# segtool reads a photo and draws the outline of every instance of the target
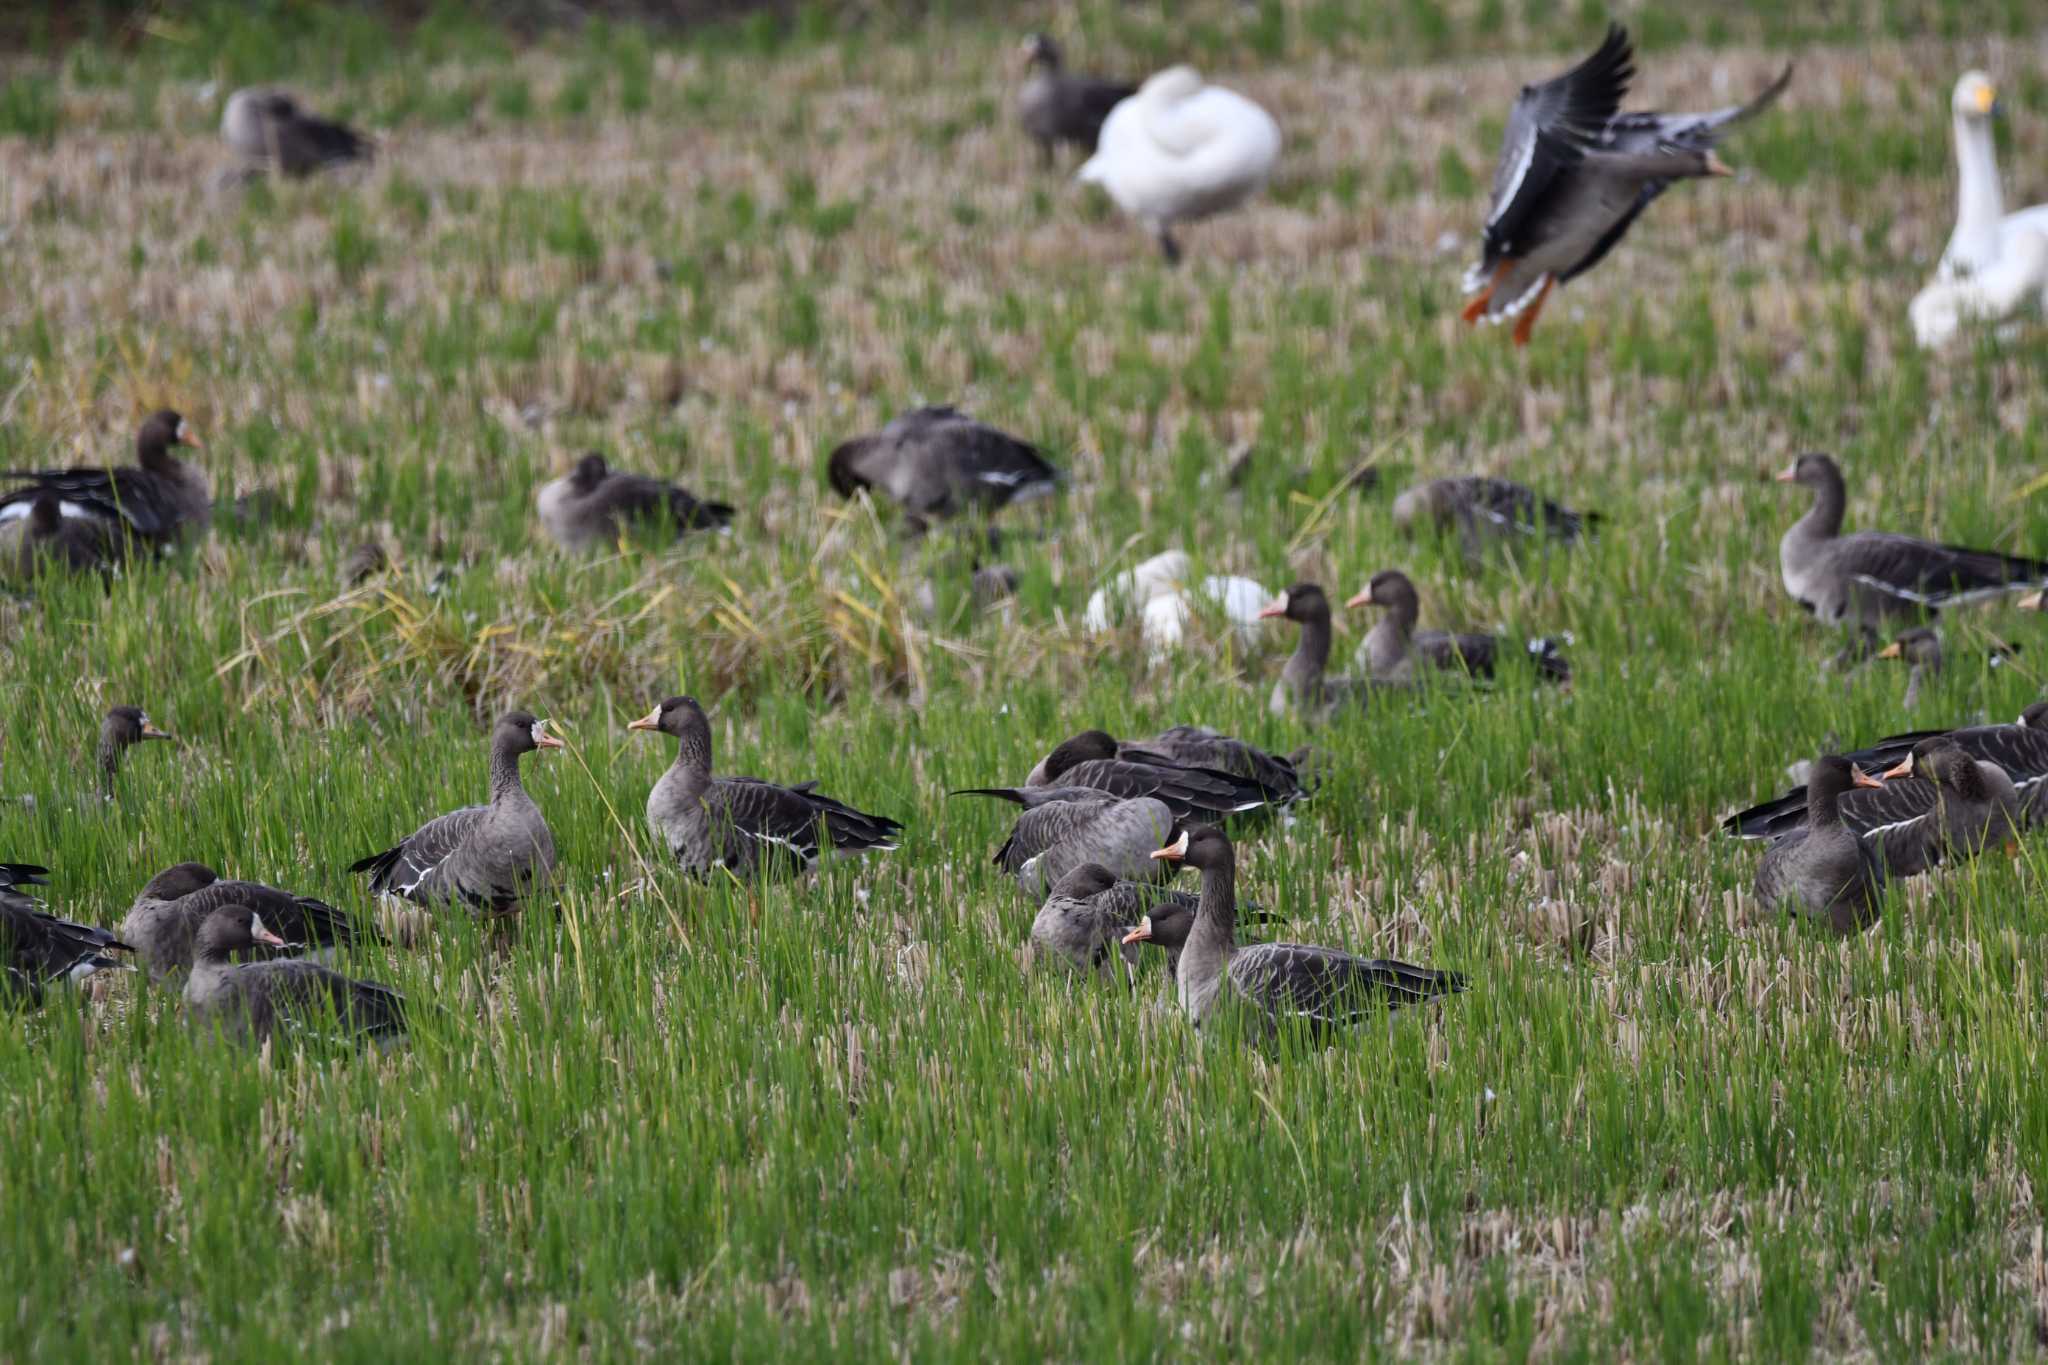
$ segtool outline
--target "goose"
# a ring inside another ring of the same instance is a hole
[[[976,512],[991,514],[1007,506],[1048,497],[1059,488],[1063,476],[1036,447],[947,405],[920,407],[900,415],[877,432],[841,443],[828,458],[828,481],[838,497],[849,498],[866,489],[888,495],[903,510],[911,534],[923,535],[932,521]]]
[[[265,924],[258,912],[245,905],[227,905],[214,910],[200,926],[194,940],[192,969],[182,993],[189,1017],[196,1026],[257,1045],[280,1035],[316,1033],[338,1027],[342,1041],[393,1044],[406,1034],[408,1009],[405,997],[386,985],[348,977],[318,963],[297,959],[236,962],[234,956],[260,947],[283,948],[286,941]]]
[[[1309,792],[1292,758],[1274,755],[1244,741],[1211,728],[1184,724],[1175,726],[1146,739],[1115,742],[1117,757],[1154,765],[1209,769],[1252,782],[1272,803],[1283,804],[1305,797]],[[1025,779],[1028,787],[1046,784],[1051,753]]]
[[[1918,346],[1932,351],[1948,345],[1970,323],[2003,321],[2048,291],[2048,231],[2023,230],[2010,235],[2002,255],[1983,268],[1945,280],[1938,279],[1922,289],[1909,304],[1908,315]]]
[[[318,949],[350,945],[362,938],[377,939],[375,933],[358,930],[346,914],[325,902],[253,881],[222,880],[210,866],[186,861],[160,871],[140,891],[119,928],[121,938],[132,945],[154,979],[192,966],[194,941],[199,927],[218,909],[241,904],[261,915],[265,924],[295,950]]]
[[[712,776],[712,732],[702,707],[693,696],[672,696],[626,728],[665,734],[679,740],[676,758],[652,789],[647,802],[647,820],[652,833],[689,874],[701,877],[718,868],[741,877],[810,870],[825,853],[844,855],[896,849],[903,826],[896,820],[863,812],[816,791],[815,781],[789,787],[750,777]]]
[[[1399,570],[1384,570],[1374,575],[1365,588],[1346,601],[1347,609],[1368,605],[1385,607],[1388,613],[1370,630],[1354,656],[1353,667],[1363,667],[1374,681],[1404,684],[1415,681],[1418,660],[1435,670],[1492,679],[1503,640],[1491,634],[1455,634],[1438,630],[1415,630],[1419,615],[1419,598],[1411,580]],[[1540,680],[1569,684],[1572,671],[1556,642],[1546,636],[1529,641],[1525,651]]]
[[[1016,114],[1022,127],[1038,144],[1044,166],[1053,167],[1057,142],[1073,143],[1091,154],[1096,149],[1103,123],[1115,106],[1136,93],[1136,87],[1125,83],[1066,72],[1061,48],[1048,34],[1033,33],[1024,40],[1019,53],[1027,74],[1016,101]]]
[[[1781,580],[1794,600],[1824,622],[1859,629],[1866,650],[1872,645],[1879,626],[1892,619],[1918,617],[1943,607],[2048,584],[2048,561],[1925,541],[1905,535],[1875,531],[1841,534],[1847,494],[1840,466],[1827,454],[1809,451],[1776,476],[1777,481],[1796,484],[1812,492],[1812,507],[1781,538],[1780,549]]]
[[[1907,685],[1902,701],[1903,709],[1912,710],[1915,706],[1924,680],[1939,675],[1944,667],[1943,652],[1939,635],[1933,628],[1922,626],[1903,631],[1877,653],[1877,658],[1902,660],[1910,666]]]
[[[1331,612],[1327,596],[1319,585],[1302,581],[1285,590],[1261,611],[1262,617],[1291,619],[1301,627],[1297,647],[1284,666],[1269,699],[1269,709],[1274,716],[1298,712],[1311,721],[1324,720],[1342,708],[1364,705],[1378,692],[1403,689],[1407,684],[1327,676],[1326,671],[1332,640]]]
[[[48,867],[24,863],[0,863],[0,1004],[14,999],[31,1006],[41,1004],[43,985],[59,981],[77,981],[100,971],[121,969],[123,964],[111,954],[132,951],[129,945],[107,931],[47,914],[33,896],[17,888],[47,884]]]
[[[1282,142],[1280,127],[1266,110],[1238,93],[1206,83],[1194,68],[1182,64],[1152,75],[1132,96],[1116,105],[1104,122],[1094,154],[1077,170],[1078,183],[1100,185],[1119,208],[1153,234],[1167,264],[1178,264],[1182,252],[1172,232],[1176,224],[1203,219],[1237,206],[1264,187],[1279,159]]]
[[[1170,872],[1149,859],[1149,854],[1175,827],[1176,817],[1166,802],[1151,796],[1120,798],[1095,789],[1075,787],[1029,787],[1021,789],[984,789],[970,794],[1001,795],[1025,807],[991,861],[1014,880],[1027,896],[1041,898],[1068,873],[1087,862],[1099,863],[1120,879],[1139,881],[1161,880]]]
[[[1127,969],[1136,967],[1140,950],[1138,941],[1123,941],[1135,926],[1143,929],[1142,941],[1165,949],[1170,977],[1193,924],[1199,897],[1152,883],[1119,878],[1099,863],[1089,862],[1070,869],[1049,892],[1032,926],[1032,942],[1082,972],[1112,976],[1112,952],[1119,952]],[[1250,903],[1239,908],[1240,923],[1268,923],[1281,918]]]
[[[1909,875],[1947,861],[1965,861],[1978,855],[1988,845],[2016,848],[2023,826],[2020,796],[2010,777],[1997,764],[1974,759],[1946,735],[1918,741],[1902,760],[1882,774],[1887,791],[1894,786],[1927,788],[1929,805],[1910,820],[1875,827],[1862,837],[1877,842],[1893,875]]]
[[[1199,908],[1176,974],[1176,993],[1191,1022],[1200,1030],[1221,1011],[1238,1005],[1249,1010],[1267,1035],[1285,1019],[1299,1019],[1320,1035],[1358,1023],[1373,1014],[1464,990],[1463,976],[1386,959],[1366,959],[1325,947],[1293,943],[1239,944],[1236,938],[1236,884],[1233,846],[1223,832],[1211,826],[1194,826],[1151,854],[1154,858],[1195,868],[1202,874]],[[1143,924],[1126,935],[1126,942],[1142,942],[1148,932]]]
[[[434,818],[389,849],[364,857],[350,866],[350,873],[370,873],[370,891],[382,897],[432,906],[463,904],[478,912],[499,915],[512,914],[547,884],[556,864],[555,843],[542,813],[522,785],[518,761],[525,752],[562,749],[563,741],[545,732],[547,722],[521,710],[501,714],[490,735],[490,803],[468,806]]]
[[[1781,909],[1790,914],[1825,919],[1837,933],[1848,934],[1867,927],[1876,920],[1887,869],[1883,856],[1845,824],[1839,803],[1853,788],[1881,788],[1883,784],[1841,755],[1826,755],[1816,760],[1806,790],[1807,811],[1804,825],[1776,839],[1767,850],[1755,876],[1754,893],[1766,909]]]
[[[96,762],[101,776],[103,793],[110,797],[126,751],[135,745],[147,741],[173,741],[175,737],[157,726],[142,708],[125,704],[111,707],[104,718],[96,749]]]
[[[160,546],[174,541],[188,528],[203,528],[211,518],[211,489],[203,473],[169,453],[175,446],[204,447],[191,425],[176,412],[165,408],[144,420],[135,439],[137,464],[115,468],[81,467],[0,473],[0,478],[27,484],[0,496],[0,523],[30,515],[39,496],[52,493],[58,497],[60,517],[96,519],[113,538]]]
[[[1644,210],[1676,180],[1732,174],[1715,152],[1715,143],[1731,126],[1768,108],[1790,83],[1792,65],[1749,103],[1700,114],[1620,113],[1620,104],[1634,75],[1632,47],[1624,27],[1611,23],[1601,46],[1580,64],[1550,81],[1523,87],[1509,115],[1483,230],[1481,259],[1464,278],[1465,293],[1475,296],[1462,314],[1468,323],[1516,318],[1513,342],[1525,346],[1550,290],[1594,268],[1621,240]]]
[[[296,178],[356,160],[369,160],[374,152],[371,144],[359,133],[345,125],[304,112],[290,94],[271,87],[248,87],[233,92],[225,104],[221,128],[222,137],[236,153],[252,162],[273,164],[287,176]]]
[[[571,550],[617,546],[622,534],[636,524],[664,524],[663,529],[678,538],[692,530],[729,527],[736,511],[729,504],[699,500],[680,486],[648,476],[612,470],[603,455],[592,451],[581,458],[570,474],[543,485],[536,496],[537,509],[544,528],[559,544]]]
[[[104,572],[115,556],[116,546],[105,523],[76,509],[67,515],[63,499],[55,492],[39,489],[28,501],[25,515],[0,520],[0,572],[18,581],[31,581],[44,572],[58,570],[71,573]]]
[[[356,588],[390,568],[390,558],[382,542],[372,540],[359,544],[343,561],[338,576],[345,588]]]
[[[1199,814],[1216,818],[1256,810],[1277,803],[1276,793],[1254,779],[1221,770],[1181,764],[1162,754],[1137,750],[1128,751],[1104,730],[1094,729],[1079,732],[1058,744],[1032,771],[1027,786],[1067,785],[1099,789],[1120,797],[1155,796],[1174,807],[1177,817]]]
[[[1199,895],[1180,891],[1154,891],[1157,896],[1122,936],[1122,950],[1127,965],[1135,972],[1145,947],[1161,949],[1165,955],[1168,982],[1177,982],[1179,959],[1192,933],[1199,909]],[[1238,905],[1238,924],[1241,932],[1246,926],[1259,926],[1285,922],[1285,916],[1277,912],[1263,910],[1252,902]],[[1145,889],[1142,884],[1119,881],[1116,886]]]
[[[1192,560],[1183,550],[1174,549],[1159,553],[1119,574],[1092,593],[1084,610],[1083,627],[1096,636],[1112,632],[1123,609],[1134,606],[1140,614],[1141,639],[1154,663],[1184,644],[1187,626],[1202,602],[1221,610],[1240,649],[1249,650],[1257,644],[1260,627],[1259,612],[1272,595],[1257,581],[1238,575],[1207,575],[1194,581]]]
[[[1428,526],[1440,534],[1457,532],[1468,555],[1476,556],[1487,542],[1546,539],[1569,545],[1590,535],[1600,522],[1600,514],[1575,511],[1509,479],[1480,476],[1436,478],[1403,490],[1393,501],[1392,515],[1396,528],[1411,535]]]
[[[2009,254],[2024,249],[2027,237],[2048,233],[2048,203],[2006,214],[1997,166],[1991,120],[1999,110],[1997,88],[1987,73],[1970,69],[1959,78],[1952,94],[1952,120],[1958,171],[1956,224],[1936,272],[1937,285],[1973,276],[1982,277],[1996,272]]]

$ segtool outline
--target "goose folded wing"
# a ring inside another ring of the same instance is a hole
[[[1091,797],[1086,799],[1055,800],[1029,807],[1016,820],[1009,836],[991,861],[1008,873],[1017,874],[1031,860],[1053,847],[1092,827],[1114,805],[1114,798]]]
[[[331,164],[370,155],[371,144],[353,129],[334,121],[299,113],[276,125],[275,140],[279,162],[289,173],[300,174]]]
[[[410,899],[430,898],[450,892],[465,894],[460,888],[442,885],[449,880],[444,870],[450,858],[464,846],[483,821],[489,808],[478,804],[449,812],[428,822],[391,849],[365,858],[351,865],[350,872],[372,872],[370,888],[373,893],[388,893]]]
[[[1456,974],[1422,968],[1392,960],[1366,959],[1325,947],[1295,944],[1267,944],[1245,947],[1233,957],[1230,970],[1233,983],[1248,998],[1269,1011],[1301,1015],[1328,1026],[1349,1025],[1378,1010],[1420,1003],[1464,988],[1463,979]]]
[[[316,963],[299,959],[245,965],[230,979],[233,988],[244,997],[252,1020],[259,1028],[284,1024],[316,1032],[332,1026],[348,1039],[384,1037],[404,1032],[406,1005],[402,994],[376,983],[353,980]]]
[[[39,492],[56,493],[68,515],[86,515],[107,520],[123,520],[143,536],[167,535],[177,527],[177,510],[156,477],[140,469],[83,467],[63,470],[17,471],[0,474],[0,478],[31,481],[32,486],[9,494],[6,501],[7,508],[22,507]]]
[[[2017,586],[2048,583],[2048,561],[1926,541],[1907,536],[1881,532],[1862,532],[1837,540],[1832,558],[1836,569],[1857,582],[1904,600],[1930,606],[1961,602],[2008,591]]]
[[[961,418],[941,426],[947,459],[959,480],[990,489],[1014,493],[1029,486],[1056,481],[1059,472],[1035,446],[985,424]]]
[[[1539,212],[1559,174],[1579,162],[1587,146],[1615,116],[1632,77],[1631,48],[1624,29],[1612,24],[1600,48],[1574,68],[1551,80],[1524,88],[1511,110],[1504,133],[1502,153],[1495,174],[1486,226],[1485,250],[1490,259],[1510,253],[1528,222]]]
[[[810,794],[760,779],[735,777],[716,781],[706,799],[716,825],[729,830],[732,835],[757,845],[754,858],[758,864],[789,858],[800,869],[816,861],[821,847],[819,833],[822,815]]]

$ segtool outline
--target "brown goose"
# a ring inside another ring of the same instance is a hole
[[[658,525],[678,538],[692,530],[724,528],[732,522],[734,509],[724,503],[701,501],[680,486],[649,476],[612,470],[601,453],[584,454],[570,474],[545,484],[537,494],[537,508],[544,527],[558,543],[571,550],[618,545],[621,535],[635,525]]]
[[[989,789],[972,794],[1002,795],[1026,807],[992,861],[1015,880],[1026,895],[1039,899],[1072,870],[1086,863],[1099,863],[1119,878],[1141,881],[1157,880],[1169,872],[1150,859],[1150,851],[1168,836],[1177,821],[1168,804],[1154,797],[1119,798],[1095,789],[1072,787]]]
[[[317,963],[298,959],[235,962],[235,955],[263,947],[284,948],[284,939],[267,927],[257,912],[246,906],[230,905],[214,910],[200,927],[195,938],[192,970],[182,993],[192,1023],[256,1045],[281,1034],[322,1036],[352,1042],[394,1043],[405,1035],[408,1014],[406,998],[386,985],[347,977]]]
[[[1017,98],[1016,111],[1022,127],[1039,145],[1045,167],[1054,165],[1056,142],[1070,142],[1088,152],[1094,152],[1104,120],[1118,103],[1136,93],[1136,85],[1067,73],[1059,45],[1047,34],[1035,33],[1025,39],[1019,52],[1028,74]]]
[[[1876,920],[1887,871],[1883,857],[1844,823],[1839,803],[1852,788],[1878,788],[1883,785],[1841,755],[1827,755],[1816,760],[1807,788],[1808,809],[1804,825],[1777,839],[1767,850],[1755,876],[1755,894],[1764,907],[1827,920],[1837,933],[1846,934],[1865,928]]]
[[[1732,125],[1768,107],[1789,84],[1791,66],[1749,103],[1700,114],[1620,113],[1620,104],[1635,73],[1626,29],[1612,23],[1600,48],[1574,68],[1549,81],[1523,88],[1509,115],[1482,238],[1482,258],[1465,277],[1465,292],[1476,295],[1463,314],[1467,323],[1520,316],[1513,334],[1516,344],[1525,346],[1550,289],[1590,270],[1620,241],[1642,212],[1676,180],[1731,174],[1714,152],[1715,141]]]
[[[220,879],[211,867],[188,861],[165,869],[150,880],[138,895],[121,925],[120,936],[134,947],[154,978],[191,966],[197,929],[219,908],[244,905],[259,914],[265,924],[288,945],[298,951],[345,946],[376,934],[358,929],[345,913],[326,903],[260,883]]]
[[[211,518],[211,492],[204,474],[169,453],[173,447],[203,445],[188,423],[173,410],[155,412],[142,423],[135,440],[137,465],[112,468],[81,467],[0,473],[0,478],[27,484],[0,497],[0,521],[29,516],[39,495],[56,494],[61,518],[96,519],[115,543],[131,539],[152,545],[168,544],[189,528],[203,528]]]
[[[743,878],[770,873],[809,871],[825,853],[847,855],[896,849],[903,826],[891,818],[865,813],[816,791],[815,781],[789,787],[750,777],[712,776],[712,734],[706,715],[695,697],[671,697],[627,728],[665,733],[679,740],[676,759],[651,790],[646,815],[653,834],[686,871],[699,877],[721,868]]]
[[[1328,676],[1326,671],[1332,643],[1331,612],[1327,596],[1319,585],[1302,581],[1285,590],[1260,613],[1260,617],[1289,619],[1301,626],[1298,641],[1269,698],[1269,710],[1277,716],[1295,712],[1311,722],[1322,721],[1344,707],[1366,705],[1376,693],[1403,688],[1406,684]]]
[[[1405,490],[1393,500],[1392,515],[1397,528],[1412,535],[1426,525],[1440,534],[1457,533],[1467,554],[1475,556],[1490,542],[1547,539],[1569,544],[1592,534],[1600,519],[1599,514],[1577,512],[1513,481],[1496,477],[1470,476],[1433,479]]]
[[[48,884],[46,867],[22,863],[0,863],[0,1005],[14,999],[30,1005],[41,1004],[43,986],[58,981],[76,981],[102,970],[120,969],[122,965],[111,953],[132,951],[129,945],[105,930],[59,918],[43,911],[40,902],[19,887]]]
[[[1034,769],[1026,785],[1088,787],[1121,797],[1156,796],[1174,809],[1177,819],[1199,814],[1213,819],[1266,808],[1279,799],[1259,782],[1223,770],[1182,765],[1162,754],[1126,749],[1102,730],[1086,730],[1061,742]],[[994,790],[984,790],[976,794],[1001,794]]]
[[[1366,587],[1347,601],[1347,609],[1369,604],[1386,608],[1388,612],[1368,633],[1354,659],[1354,666],[1363,663],[1374,681],[1404,684],[1416,681],[1418,661],[1434,670],[1492,679],[1502,642],[1501,637],[1485,634],[1455,634],[1438,630],[1417,630],[1420,600],[1411,580],[1398,570],[1385,570],[1375,574]],[[1525,650],[1540,679],[1567,684],[1572,679],[1569,665],[1556,641],[1540,636],[1528,643]]]
[[[462,904],[495,916],[518,911],[525,900],[544,888],[556,864],[553,836],[542,814],[522,785],[518,762],[525,752],[563,748],[562,741],[544,732],[546,723],[521,710],[503,714],[494,725],[490,742],[490,803],[468,806],[432,819],[392,848],[352,863],[350,872],[369,872],[371,893],[427,905]]]
[[[1256,1016],[1263,1034],[1287,1019],[1300,1019],[1320,1034],[1360,1022],[1371,1014],[1464,990],[1463,976],[1384,959],[1366,959],[1326,947],[1286,943],[1238,945],[1234,851],[1228,838],[1218,828],[1203,826],[1185,830],[1175,842],[1152,853],[1154,858],[1194,867],[1202,873],[1199,907],[1175,980],[1182,1006],[1197,1029],[1222,1010],[1241,1005]],[[1127,941],[1142,941],[1142,928],[1127,934]]]
[[[927,406],[902,414],[876,433],[842,443],[828,458],[828,479],[841,498],[849,498],[866,488],[888,496],[902,508],[912,534],[923,534],[931,521],[977,512],[989,515],[1011,504],[1047,497],[1058,489],[1062,476],[1037,448],[948,406]]]
[[[96,762],[101,775],[103,792],[111,796],[125,752],[136,744],[151,740],[172,741],[174,736],[156,726],[141,708],[129,705],[117,705],[110,708],[103,721],[96,750]]]
[[[48,571],[79,573],[107,570],[118,549],[105,523],[87,514],[66,515],[62,498],[54,492],[41,489],[28,501],[26,515],[0,520],[0,575],[27,582]]]
[[[1809,511],[1783,535],[1780,546],[1781,578],[1793,599],[1824,622],[1858,628],[1871,645],[1879,628],[1891,620],[1924,616],[1940,608],[2048,583],[2048,561],[1936,543],[1900,534],[1872,531],[1841,534],[1847,497],[1842,472],[1833,458],[1821,453],[1805,453],[1775,477],[1808,489],[1814,497]]]
[[[223,113],[221,134],[233,150],[249,161],[273,165],[287,176],[297,178],[352,161],[369,159],[373,153],[372,143],[348,126],[304,112],[292,96],[276,88],[248,87],[231,93]]]
[[[391,559],[381,542],[372,540],[359,544],[343,561],[338,576],[345,588],[356,588],[389,568]]]

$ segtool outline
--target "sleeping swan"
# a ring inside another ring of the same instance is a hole
[[[2048,236],[2040,231],[2005,232],[2003,253],[1986,268],[1945,280],[1938,279],[1919,292],[1908,309],[1917,342],[1924,349],[1936,349],[1948,344],[1968,321],[1998,322],[2038,299],[2048,284]]]
[[[2048,204],[2005,214],[1990,120],[1997,108],[1996,88],[1987,74],[1974,70],[1965,73],[1958,81],[1951,99],[1958,168],[1958,210],[1955,228],[1937,270],[1936,283],[1991,270],[2024,232],[2048,233]]]
[[[1134,95],[1118,103],[1104,123],[1095,153],[1077,172],[1079,182],[1099,184],[1125,213],[1141,221],[1155,236],[1168,263],[1177,263],[1181,252],[1171,233],[1175,223],[1197,220],[1236,206],[1265,185],[1282,149],[1280,128],[1263,108],[1235,92],[1205,84],[1193,67],[1177,66],[1151,76]]]

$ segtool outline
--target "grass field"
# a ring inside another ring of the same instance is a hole
[[[2048,502],[2020,491],[2048,467],[2039,320],[1926,357],[1904,321],[1952,226],[1948,89],[1967,65],[2001,76],[2010,199],[2048,198],[2048,89],[2031,5],[1851,4],[1820,17],[1659,5],[1624,12],[1645,41],[1638,99],[1678,108],[1734,102],[1798,57],[1785,104],[1728,145],[1740,178],[1673,191],[1605,268],[1554,298],[1527,354],[1457,322],[1455,300],[1509,99],[1598,36],[1599,6],[1276,3],[1159,8],[1091,1],[1074,11],[844,25],[825,9],[682,38],[598,25],[524,44],[439,13],[411,32],[290,5],[168,11],[143,28],[8,62],[0,102],[0,469],[114,459],[157,405],[192,418],[220,493],[272,492],[277,512],[126,577],[0,600],[0,793],[0,857],[51,865],[53,909],[113,924],[152,871],[186,857],[366,908],[346,865],[484,789],[487,720],[508,703],[551,717],[571,747],[525,765],[565,864],[560,916],[530,914],[503,943],[451,919],[422,950],[363,950],[352,968],[443,1007],[391,1056],[230,1050],[192,1037],[173,993],[125,976],[0,1023],[0,1358],[738,1357],[2019,1356],[2048,1343],[2042,845],[1893,890],[1880,928],[1846,943],[1760,913],[1747,894],[1757,852],[1716,836],[1716,818],[1783,785],[1786,763],[1907,727],[2009,718],[2044,689],[2043,619],[1989,606],[1949,622],[1951,668],[1908,715],[1898,670],[1822,671],[1838,644],[1783,596],[1775,542],[1805,502],[1757,476],[1805,448],[1833,450],[1851,475],[1850,521],[2048,554]],[[1241,883],[1303,938],[1467,972],[1470,993],[1320,1051],[1199,1045],[1153,974],[1132,998],[1026,967],[1031,906],[988,864],[1008,813],[943,792],[1008,779],[1085,724],[1138,735],[1186,720],[1329,756],[1324,789],[1240,850]],[[1107,574],[1175,545],[1215,570],[1352,592],[1382,566],[1415,576],[1431,623],[1571,633],[1578,685],[1386,709],[1311,734],[1264,709],[1290,630],[1240,659],[1217,621],[1165,666],[1079,630],[1086,594]],[[1275,110],[1290,141],[1275,185],[1253,208],[1188,232],[1178,272],[1102,202],[1046,171],[1008,119],[1014,42],[1026,23],[1055,25],[1082,66],[1136,72],[1185,55]],[[623,724],[682,689],[711,706],[721,770],[801,780],[909,824],[902,851],[758,891],[686,883],[652,858],[640,811],[671,750]],[[964,536],[904,546],[891,516],[833,500],[821,474],[830,447],[918,401],[952,401],[1042,444],[1073,476],[1064,498],[1010,519],[1021,592],[1007,613],[975,611]],[[540,536],[531,491],[590,447],[743,508],[733,536],[572,560]],[[1397,539],[1388,494],[1412,476],[1505,472],[1608,518],[1591,547],[1468,568],[1455,543]],[[273,77],[378,133],[383,155],[366,175],[210,194],[227,90]],[[182,741],[137,751],[104,805],[88,762],[99,715],[138,702]],[[344,592],[340,560],[374,536],[399,560],[385,580]],[[1387,470],[1376,493],[1340,488],[1367,457]],[[2002,669],[1981,662],[1993,635],[2023,647]]]

